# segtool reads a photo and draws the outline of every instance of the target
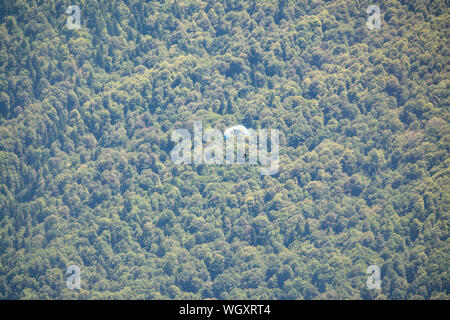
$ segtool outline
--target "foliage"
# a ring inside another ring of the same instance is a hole
[[[240,0],[209,1],[203,0],[131,1],[81,0],[81,30],[68,30],[65,25],[69,1],[4,0],[0,5],[0,297],[4,299],[331,299],[448,299],[450,286],[449,214],[450,210],[449,167],[450,140],[448,35],[450,12],[444,1],[379,1],[383,18],[380,31],[366,28],[368,1]],[[222,130],[240,123],[249,128],[276,128],[280,130],[280,170],[275,176],[261,176],[257,167],[250,165],[174,165],[170,159],[170,133],[176,128],[191,128],[195,120]],[[381,291],[366,289],[367,266],[379,265],[382,278]],[[68,290],[66,269],[71,263],[81,267],[81,290]]]

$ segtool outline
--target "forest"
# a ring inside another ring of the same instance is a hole
[[[450,300],[450,65],[449,61],[450,7],[446,0],[159,0],[0,0],[0,299],[427,299]],[[223,131],[232,126],[279,130],[279,167],[274,175],[262,175],[256,165],[174,164],[170,156],[175,144],[170,138],[173,131],[182,127],[192,132],[195,121],[201,121],[204,129],[213,128]],[[381,289],[368,289],[366,269],[375,264],[381,271]],[[380,6],[381,28],[369,29],[367,7],[372,4]],[[71,290],[67,285],[69,265],[79,266],[81,289]],[[67,28],[68,6],[79,5],[81,28]]]

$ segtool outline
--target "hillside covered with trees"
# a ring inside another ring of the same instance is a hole
[[[0,299],[449,299],[450,289],[450,123],[449,35],[450,9],[447,1],[411,0],[407,1],[239,0],[178,0],[156,1],[130,0],[0,0]],[[203,127],[223,130],[239,123],[248,128],[272,128],[280,130],[280,166],[276,175],[261,175],[257,165],[175,165],[171,160],[171,132],[178,128],[192,129],[194,121],[202,121]],[[78,265],[81,271],[81,290],[69,290],[66,285],[68,265]],[[366,268],[372,264],[381,268],[381,290],[368,290]],[[366,8],[373,3],[381,7],[381,29],[368,29]],[[69,29],[66,25],[68,6],[79,5],[81,12],[81,29]]]

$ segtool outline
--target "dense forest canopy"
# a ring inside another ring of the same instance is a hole
[[[449,40],[450,9],[447,1],[411,0],[407,1],[239,0],[178,0],[156,1],[130,0],[0,0],[0,299],[449,299],[450,281],[450,183]],[[257,165],[175,165],[171,160],[171,131],[180,128],[192,129],[195,121],[202,121],[203,127],[223,130],[238,124],[254,129],[273,128],[279,130],[279,171],[273,175],[261,175]],[[366,268],[372,264],[381,267],[381,290],[368,290]],[[366,8],[373,3],[381,8],[381,29],[368,29]],[[68,265],[80,266],[81,289],[72,291],[66,286]],[[68,6],[79,5],[81,29],[69,29],[66,25]]]

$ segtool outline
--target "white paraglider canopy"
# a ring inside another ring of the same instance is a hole
[[[250,132],[249,131],[245,126],[241,125],[235,125],[237,126],[233,126],[225,130],[224,135],[225,139],[228,139],[231,135],[235,135],[241,132],[245,135],[248,136],[250,136]]]

